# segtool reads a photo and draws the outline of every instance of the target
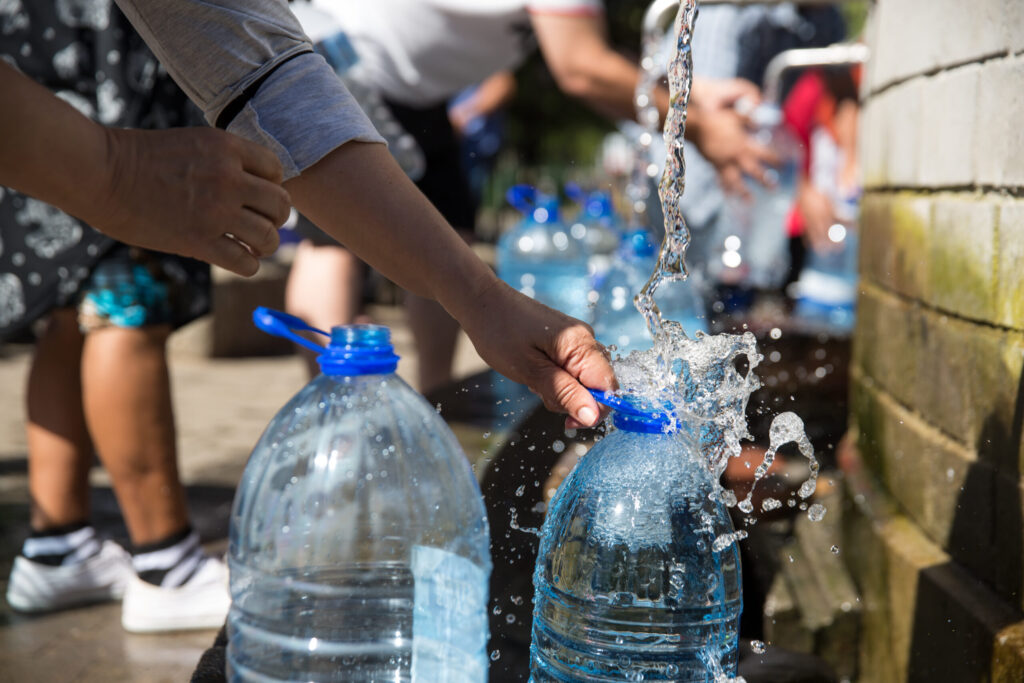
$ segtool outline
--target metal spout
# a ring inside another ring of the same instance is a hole
[[[763,97],[766,102],[779,104],[781,78],[785,72],[793,69],[826,66],[844,66],[864,63],[870,55],[870,49],[865,45],[857,43],[839,43],[821,48],[803,48],[786,50],[775,56],[767,65],[764,78]]]

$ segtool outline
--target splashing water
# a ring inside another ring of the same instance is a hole
[[[687,279],[688,273],[685,258],[691,237],[679,204],[685,188],[684,136],[693,70],[691,43],[697,11],[696,0],[681,0],[675,20],[676,45],[668,69],[670,107],[663,133],[668,156],[658,190],[665,221],[665,232],[655,270],[634,301],[653,338],[653,348],[619,357],[613,362],[622,392],[651,405],[668,405],[677,417],[667,431],[678,429],[698,442],[707,467],[718,477],[723,473],[730,458],[741,455],[741,440],[752,438],[747,426],[746,411],[750,396],[761,384],[754,371],[763,359],[752,333],[711,335],[697,333],[690,339],[678,322],[664,319],[653,297],[663,283]],[[777,414],[770,427],[770,446],[754,475],[754,485],[766,476],[780,447],[793,442],[809,461],[810,475],[797,492],[803,500],[814,494],[819,465],[799,417],[793,413]],[[643,45],[644,71],[637,89],[636,101],[640,122],[647,126],[658,118],[653,96],[655,64],[646,62],[657,54],[657,46],[645,40]],[[710,646],[699,654],[715,683],[741,683],[741,676],[731,680],[722,667],[722,653]],[[648,166],[637,165],[632,182],[633,220],[641,219],[646,197],[637,189]],[[753,486],[741,502],[731,492],[722,494],[722,500],[746,513],[753,512]],[[712,550],[721,551],[747,534],[737,531],[714,538]],[[812,520],[824,517],[824,508],[816,504],[807,511]],[[761,505],[765,511],[782,507],[781,501],[767,498]]]
[[[652,336],[657,337],[662,331],[663,323],[660,312],[654,300],[655,292],[662,282],[686,279],[685,254],[691,238],[679,205],[685,185],[684,135],[692,80],[692,63],[691,42],[697,11],[696,0],[684,0],[680,5],[675,24],[677,40],[675,52],[667,70],[670,90],[670,104],[663,135],[668,152],[664,171],[659,187],[659,194],[665,218],[665,234],[655,272],[636,298],[636,306],[645,319]]]

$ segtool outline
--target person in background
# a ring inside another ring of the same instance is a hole
[[[96,125],[4,64],[0,64],[0,100],[7,106],[0,116],[0,180],[39,198],[48,199],[79,216],[90,216],[101,231],[132,244],[198,256],[245,274],[255,273],[258,256],[273,251],[278,241],[274,227],[286,221],[288,200],[384,274],[414,292],[435,299],[460,321],[481,355],[497,371],[537,392],[552,411],[569,413],[567,425],[594,426],[603,412],[584,387],[613,388],[613,370],[586,325],[532,302],[502,284],[472,251],[455,239],[450,227],[401,173],[382,145],[383,141],[329,65],[318,55],[287,6],[272,0],[226,1],[213,5],[195,0],[116,0],[133,25],[210,124],[228,131],[119,131]],[[4,7],[0,16],[6,28],[28,20],[21,3]],[[224,219],[230,233],[199,211],[205,207]],[[360,230],[338,217],[356,215]],[[137,217],[153,217],[154,226],[137,224]],[[446,277],[439,277],[432,268],[446,263]],[[184,215],[198,220],[175,225]]]
[[[170,331],[206,312],[209,306],[209,267],[197,260],[124,245],[40,200],[10,190],[0,195],[0,338],[19,334],[38,320],[43,321],[26,387],[31,534],[13,563],[6,600],[18,611],[41,612],[98,600],[124,598],[121,621],[127,630],[143,632],[217,627],[224,619],[229,604],[226,565],[203,552],[189,519],[184,490],[178,477],[175,432],[165,346]],[[108,2],[93,3],[91,14],[70,14],[57,2],[34,2],[16,28],[0,34],[0,54],[83,113],[107,125],[157,129],[198,123],[198,112],[164,72],[122,14]],[[90,522],[89,475],[95,452],[110,475],[132,542],[131,556],[113,542],[100,540]]]
[[[93,121],[0,59],[0,185],[39,199],[79,219],[105,235],[131,245],[204,260],[246,277],[258,271],[260,257],[271,254],[278,245],[277,227],[287,219],[291,200],[280,184],[284,175],[280,161],[267,148],[224,131],[207,128],[140,130],[105,126]],[[28,21],[28,13],[14,15],[21,21]]]
[[[730,6],[719,5],[702,8],[693,40],[694,77],[716,81],[733,79],[744,82],[758,94],[768,62],[778,53],[789,48],[824,46],[841,40],[846,33],[841,14],[833,6],[801,6],[797,3],[781,3],[774,5]],[[693,237],[688,260],[697,270],[704,270],[709,258],[710,236],[726,202],[724,188],[743,184],[743,174],[736,175],[727,186],[718,181],[721,174],[714,159],[708,158],[701,147],[688,141],[685,147],[687,163],[687,189],[681,204]]]
[[[857,95],[861,68],[814,69],[800,76],[788,96],[783,110],[788,124],[803,144],[806,151],[795,205],[789,221],[789,232],[792,237],[801,237],[808,248],[829,250],[832,246],[827,233],[832,225],[849,220],[837,205],[846,202],[856,202],[860,194],[857,146],[857,126],[859,111]]]
[[[450,223],[463,233],[471,233],[475,223],[474,201],[459,159],[458,141],[446,114],[447,102],[462,90],[503,70],[516,67],[538,46],[559,88],[612,119],[635,117],[634,93],[639,75],[638,66],[613,50],[607,42],[603,0],[526,0],[498,4],[441,2],[434,0],[389,0],[374,3],[316,0],[310,4],[296,3],[295,10],[309,31],[329,35],[326,25],[333,19],[334,29],[346,33],[359,59],[349,76],[380,91],[392,114],[418,141],[427,159],[426,171],[417,185]],[[297,251],[286,295],[286,310],[322,328],[349,322],[357,297],[349,289],[360,282],[357,263],[339,246],[312,234],[311,242]],[[692,96],[686,133],[712,158],[724,177],[757,176],[771,155],[747,136],[740,116],[721,107],[708,84],[697,83]],[[427,392],[449,382],[458,325],[434,302],[409,294],[405,303],[420,359],[420,390]],[[668,90],[659,86],[654,95],[663,117],[668,109]],[[315,295],[325,289],[333,294],[327,297]]]

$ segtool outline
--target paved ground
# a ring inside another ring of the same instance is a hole
[[[276,411],[305,382],[303,362],[294,357],[213,360],[194,357],[175,347],[171,354],[172,385],[178,426],[182,477],[187,486],[194,523],[211,549],[223,551],[234,488],[253,444]],[[103,605],[32,618],[13,613],[0,598],[0,681],[173,682],[186,681],[201,653],[213,640],[213,632],[151,636],[128,635],[121,630],[119,605]],[[23,394],[30,358],[30,347],[0,347],[0,592],[4,592],[11,562],[26,532],[28,512]],[[103,529],[123,538],[115,501],[104,473],[97,467],[93,472],[95,518]],[[374,317],[393,326],[397,350],[404,359],[398,371],[409,380],[416,370],[409,335],[394,310],[377,310]],[[483,367],[465,338],[461,339],[455,371],[467,375]]]

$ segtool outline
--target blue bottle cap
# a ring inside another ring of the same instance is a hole
[[[387,327],[378,325],[351,325],[334,327],[330,334],[309,325],[299,318],[263,307],[257,307],[253,313],[253,321],[258,328],[270,334],[288,339],[318,353],[318,361],[324,374],[332,376],[354,376],[376,374],[388,374],[395,371],[399,358],[394,352],[390,337],[390,331]],[[330,338],[330,342],[325,348],[297,334],[293,330],[310,331]]]
[[[645,433],[667,433],[677,431],[676,422],[670,405],[657,406],[643,401],[635,397],[617,395],[613,393],[591,389],[587,389],[599,403],[613,408],[613,422],[614,426],[625,431]]]
[[[657,248],[651,237],[650,233],[645,229],[639,229],[628,233],[623,237],[623,241],[629,251],[633,256],[641,258],[647,258],[655,254]]]
[[[373,374],[389,374],[396,370],[399,357],[395,354],[390,337],[390,331],[387,327],[378,325],[347,325],[333,327],[331,331],[331,341],[322,354],[317,359],[324,374],[336,376],[353,376]]]

